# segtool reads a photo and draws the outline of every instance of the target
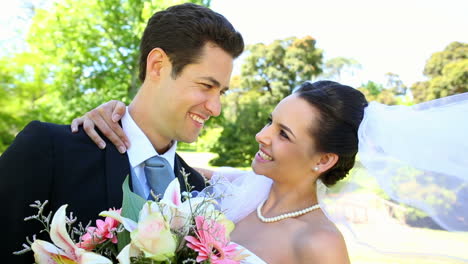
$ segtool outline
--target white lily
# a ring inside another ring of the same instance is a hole
[[[31,247],[34,253],[35,261],[38,264],[47,264],[51,263],[64,264],[112,264],[111,260],[93,252],[89,252],[76,246],[75,244],[68,234],[66,226],[66,209],[67,205],[63,205],[56,212],[52,220],[50,232],[50,238],[54,244],[41,240],[35,240]]]
[[[131,264],[130,258],[139,256],[141,252],[141,250],[139,249],[131,243],[130,243],[122,249],[120,253],[118,254],[117,259],[118,260],[120,264]]]
[[[105,217],[109,217],[114,219],[123,224],[124,227],[127,231],[132,232],[138,227],[138,223],[133,220],[129,218],[124,217],[119,213],[115,211],[104,211],[99,214],[99,215]],[[137,221],[141,222],[145,220],[148,216],[154,213],[161,213],[161,211],[159,207],[156,203],[156,202],[151,201],[147,201],[143,206],[139,213],[139,220]]]
[[[178,230],[185,227],[188,228],[188,225],[185,224],[188,219],[196,209],[197,210],[204,213],[205,217],[210,217],[215,210],[214,205],[215,201],[209,198],[205,197],[196,197],[188,199],[183,202],[181,201],[180,186],[179,182],[176,177],[168,186],[160,203],[168,206],[164,206],[162,212],[165,217],[169,218],[170,225],[173,230]],[[200,205],[204,206],[203,208],[199,208]]]

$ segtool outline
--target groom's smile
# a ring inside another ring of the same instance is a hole
[[[201,129],[202,126],[203,128],[204,123],[210,118],[208,117],[202,117],[198,115],[193,113],[189,113],[189,117],[194,121],[197,126],[199,125]]]
[[[202,49],[199,59],[194,63],[185,66],[178,76],[172,77],[169,70],[162,72],[161,85],[155,104],[160,110],[156,111],[167,113],[163,116],[156,117],[160,120],[160,126],[166,126],[158,131],[166,131],[168,137],[172,136],[172,139],[189,143],[194,142],[197,138],[206,121],[212,116],[219,116],[221,112],[221,95],[228,89],[233,65],[233,58],[229,54],[219,47],[211,43],[207,43]]]

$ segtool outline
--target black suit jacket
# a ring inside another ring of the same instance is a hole
[[[112,207],[120,208],[122,204],[122,184],[126,176],[131,174],[127,154],[120,154],[111,142],[106,142],[107,147],[103,150],[99,149],[82,130],[76,134],[71,134],[69,125],[59,125],[34,121],[26,126],[18,135],[12,144],[0,157],[0,196],[2,216],[0,218],[0,225],[3,229],[2,234],[3,245],[0,257],[2,263],[33,263],[33,254],[29,253],[21,256],[15,256],[10,253],[21,249],[26,237],[37,233],[42,227],[39,222],[33,221],[24,222],[23,218],[37,213],[36,209],[30,208],[29,204],[37,200],[42,201],[49,200],[46,213],[51,210],[55,212],[61,205],[68,204],[67,212],[72,212],[85,226],[91,219],[94,226],[99,213]],[[188,183],[200,191],[205,185],[204,180],[201,175],[187,165],[180,157],[176,154],[174,170],[181,184],[181,190],[185,191],[185,184],[180,172],[182,167],[190,174]],[[45,240],[50,241],[49,237],[41,236]]]

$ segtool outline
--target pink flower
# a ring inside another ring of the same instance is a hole
[[[224,226],[211,219],[206,219],[202,216],[195,217],[196,227],[196,237],[190,236],[186,236],[184,239],[188,241],[187,246],[199,253],[196,259],[197,262],[208,260],[213,264],[238,264],[241,262],[236,259],[239,253],[236,249],[237,245],[229,242],[229,241],[226,235],[226,231]]]
[[[117,237],[116,230],[120,223],[116,220],[110,217],[105,217],[104,221],[100,219],[96,220],[96,227],[90,227],[87,229],[87,233],[82,236],[77,246],[86,250],[90,250],[94,249],[97,245],[102,243],[107,240],[111,240],[111,242],[115,244],[118,242]],[[120,214],[122,209],[114,210],[116,209],[109,209],[109,211],[114,211]]]

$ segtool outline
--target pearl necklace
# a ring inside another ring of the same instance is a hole
[[[316,204],[312,206],[298,211],[282,214],[278,216],[269,218],[263,216],[261,212],[263,206],[266,201],[265,199],[257,208],[257,215],[260,220],[265,223],[270,223],[279,221],[288,218],[301,216],[314,210],[320,208],[320,204]]]

